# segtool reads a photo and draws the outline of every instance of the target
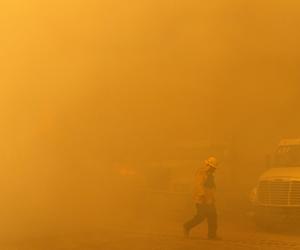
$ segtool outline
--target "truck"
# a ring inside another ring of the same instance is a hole
[[[294,222],[300,221],[300,138],[296,139],[287,139],[281,140],[272,157],[269,157],[270,161],[269,167],[259,178],[256,186],[253,190],[250,198],[253,209],[253,213],[256,223],[260,226],[269,226],[280,225],[281,223]]]

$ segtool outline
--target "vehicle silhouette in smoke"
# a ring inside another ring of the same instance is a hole
[[[265,226],[280,225],[277,223],[294,223],[300,220],[300,139],[285,139],[280,142],[272,159],[271,167],[259,177],[257,185],[253,190],[251,196],[251,201],[253,208],[255,221],[261,226]]]

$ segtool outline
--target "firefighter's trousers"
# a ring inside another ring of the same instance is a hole
[[[190,220],[184,224],[185,230],[189,231],[194,227],[198,225],[204,221],[205,219],[207,220],[208,230],[208,238],[212,238],[216,237],[217,227],[217,215],[216,208],[214,204],[196,204],[196,215]]]

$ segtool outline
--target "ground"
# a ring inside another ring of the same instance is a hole
[[[219,250],[227,250],[231,249],[242,250],[271,250],[300,249],[300,236],[299,231],[293,230],[277,232],[272,232],[259,229],[246,217],[235,221],[229,218],[224,218],[220,220],[220,228],[219,233],[223,240],[211,241],[205,239],[206,225],[204,224],[193,230],[190,238],[186,239],[182,236],[181,223],[175,220],[140,220],[139,222],[131,223],[129,222],[117,225],[104,226],[90,232],[80,233],[71,233],[46,237],[28,239],[17,242],[2,244],[0,249],[7,250],[94,250],[192,250],[196,249]]]

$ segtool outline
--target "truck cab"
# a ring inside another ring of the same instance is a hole
[[[280,222],[288,222],[286,221],[294,222],[300,219],[300,139],[285,139],[280,142],[276,150],[272,160],[271,167],[259,177],[258,182],[252,193],[251,201],[253,205],[256,222],[261,225],[272,224]]]

